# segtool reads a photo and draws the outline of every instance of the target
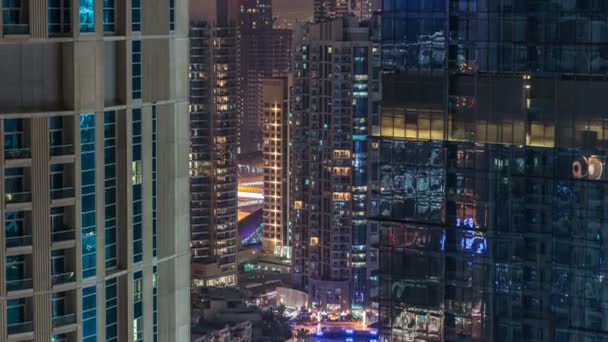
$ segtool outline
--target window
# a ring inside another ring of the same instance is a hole
[[[23,119],[6,119],[4,122],[4,143],[5,159],[12,159],[27,158],[31,156],[29,149],[26,148],[25,141],[24,128],[25,124]]]
[[[29,0],[2,0],[2,11],[3,33],[6,34],[29,34]]]
[[[152,276],[153,282],[153,342],[157,342],[158,340],[158,289],[157,266],[153,266],[153,278]]]
[[[106,269],[110,269],[117,266],[116,225],[117,227],[116,206],[116,129],[115,112],[106,112],[104,115],[104,172],[105,212],[105,257]]]
[[[134,273],[133,295],[134,309],[133,334],[133,341],[138,342],[143,341],[143,275],[142,270]]]
[[[141,41],[135,39],[132,43],[132,99],[141,99],[142,95],[141,80],[142,76],[141,75],[142,60],[141,51]]]
[[[96,326],[97,322],[96,317],[96,285],[90,287],[82,289],[82,322],[83,342],[96,342]]]
[[[152,197],[152,217],[153,239],[153,257],[157,257],[157,112],[156,107],[154,104],[152,107]]]
[[[175,0],[169,0],[169,15],[170,31],[173,31],[175,28]]]
[[[112,33],[115,32],[115,0],[103,0],[104,7],[103,10],[103,20],[104,32],[108,33]]]
[[[7,321],[9,328],[9,334],[12,326],[18,325],[25,321],[25,308],[26,304],[25,302],[25,298],[20,298],[22,299],[17,299],[7,300]]]
[[[143,250],[142,221],[143,217],[142,180],[142,123],[142,118],[141,109],[135,108],[137,109],[133,109],[132,118],[132,152],[133,158],[132,165],[133,177],[132,175],[133,185],[133,262],[136,263],[142,261],[143,255]]]
[[[116,278],[106,280],[106,286],[105,284],[106,291],[105,296],[106,294],[106,342],[114,342],[118,341],[117,334],[117,282]]]
[[[82,266],[83,278],[92,277],[96,275],[96,207],[95,182],[95,114],[81,114],[80,119],[81,153],[81,193],[82,247]]]
[[[48,0],[48,30],[49,34],[62,34],[71,32],[71,11],[70,0]]]
[[[135,32],[139,32],[141,29],[141,0],[132,0],[132,31]]]
[[[94,32],[94,21],[95,17],[94,8],[94,0],[79,0],[80,2],[79,12],[80,24],[80,33],[87,33]]]

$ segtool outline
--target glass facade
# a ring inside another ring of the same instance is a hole
[[[104,168],[105,216],[105,266],[107,271],[117,267],[117,209],[116,202],[117,198],[116,161],[116,154],[117,150],[116,143],[116,117],[115,112],[106,112],[104,115]]]
[[[175,0],[169,0],[169,15],[170,31],[173,31],[175,28]]]
[[[134,312],[133,327],[133,342],[143,342],[144,321],[143,316],[143,275],[142,271],[134,272],[133,287],[133,308]]]
[[[142,95],[142,76],[141,72],[142,62],[141,40],[134,40],[131,42],[132,50],[132,99],[141,99]]]
[[[140,32],[141,30],[141,0],[132,0],[132,31],[135,32]]]
[[[48,0],[48,30],[49,34],[63,34],[71,32],[71,0]]]
[[[94,277],[96,274],[96,205],[95,182],[96,171],[95,154],[95,114],[81,114],[80,118],[81,176],[81,221],[82,229],[81,233],[82,243],[82,266],[83,278]]]
[[[153,246],[153,257],[157,257],[157,189],[157,112],[156,107],[154,104],[152,107],[152,226],[153,234],[152,238]]]
[[[103,25],[105,33],[113,33],[115,30],[115,0],[103,0]]]
[[[118,291],[117,285],[118,283],[116,278],[111,278],[113,279],[109,279],[105,282],[106,308],[106,326],[105,330],[106,334],[106,342],[114,342],[118,341],[118,303],[117,299],[118,295],[117,291]]]
[[[143,211],[142,184],[142,116],[141,109],[133,109],[132,118],[132,146],[133,158],[132,164],[133,208],[133,262],[136,263],[141,262],[143,257],[143,232],[142,225]]]
[[[97,298],[96,293],[96,285],[90,287],[82,289],[82,300],[83,304],[82,325],[83,342],[97,342],[96,327],[97,321],[96,316],[97,308],[96,301]]]
[[[374,160],[371,173],[374,190],[369,203],[380,227],[380,322],[385,341],[604,341],[608,333],[608,287],[605,282],[606,188],[605,162],[606,158],[605,97],[608,85],[605,81],[608,4],[602,1],[431,1],[385,0],[383,7],[383,102],[381,120],[375,128]]]
[[[3,34],[29,34],[29,0],[2,0],[2,16]]]
[[[95,7],[94,0],[79,0],[79,7],[80,33],[89,33],[94,32],[95,28]]]

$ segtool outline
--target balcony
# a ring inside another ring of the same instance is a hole
[[[51,234],[51,241],[54,243],[69,241],[75,240],[75,230],[71,229],[68,226],[62,225],[61,226],[54,228],[52,233]]]
[[[20,203],[26,203],[31,202],[32,196],[31,192],[14,192],[10,193],[6,193],[5,198],[5,200],[7,204]]]
[[[31,246],[32,244],[32,236],[30,235],[23,235],[19,236],[11,236],[13,237],[7,236],[6,239],[6,247],[9,248],[14,248]]]
[[[54,200],[59,200],[63,199],[72,198],[75,196],[75,192],[73,187],[63,187],[65,188],[61,188],[51,189],[51,199]]]
[[[76,281],[76,274],[73,272],[67,272],[65,273],[57,274],[53,274],[51,277],[51,282],[53,286],[61,285],[71,283]]]
[[[61,316],[53,317],[53,327],[56,328],[61,327],[72,324],[76,324],[76,315],[74,314],[67,314]]]
[[[33,288],[33,281],[30,277],[25,279],[11,280],[7,280],[6,285],[7,291],[19,291],[28,290]]]
[[[4,150],[5,161],[6,160],[31,159],[31,150],[28,148],[8,148]]]
[[[51,157],[66,156],[73,155],[74,153],[74,145],[72,144],[68,144],[64,145],[52,145],[50,148],[50,153]]]
[[[10,335],[23,334],[33,332],[33,325],[31,321],[27,321],[25,322],[15,323],[7,325],[8,334]]]

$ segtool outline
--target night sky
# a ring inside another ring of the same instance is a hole
[[[279,17],[281,19],[297,19],[304,20],[309,18],[313,16],[313,4],[314,0],[273,0],[273,13],[275,17]]]

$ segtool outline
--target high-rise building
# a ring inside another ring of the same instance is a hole
[[[316,23],[329,20],[351,13],[351,0],[314,0],[314,22]]]
[[[374,187],[370,204],[381,228],[380,287],[380,323],[384,341],[604,341],[608,333],[608,288],[605,263],[608,178],[605,169],[607,154],[606,106],[608,55],[604,47],[608,41],[608,2],[405,1],[385,0],[383,6],[383,99],[381,119],[374,128],[374,167],[371,173]]]
[[[282,257],[289,257],[291,244],[289,224],[289,181],[288,177],[289,169],[289,104],[288,81],[285,77],[280,79],[262,79],[262,93],[264,120],[263,129],[264,192],[263,225],[262,249],[265,253]]]
[[[248,154],[262,151],[263,141],[263,125],[264,119],[262,97],[262,80],[268,78],[288,77],[291,70],[291,53],[292,31],[287,29],[273,29],[272,22],[272,9],[270,0],[241,0],[239,9],[238,52],[238,101],[239,123],[239,153]]]
[[[162,7],[156,3],[135,1],[23,1],[1,1],[2,20],[0,27],[0,157],[0,277],[0,341],[186,341],[190,339],[187,157],[188,143],[187,99],[188,15],[186,1],[165,1]]]
[[[192,2],[190,40],[190,127],[191,135],[190,158],[191,224],[192,269],[194,284],[200,286],[236,286],[236,256],[238,244],[237,223],[237,162],[236,57],[237,1],[215,0],[216,1]]]
[[[341,310],[350,309],[351,304],[366,304],[370,301],[371,279],[378,256],[369,248],[374,234],[367,223],[367,170],[368,136],[372,118],[378,116],[380,53],[378,42],[373,35],[373,26],[361,25],[356,17],[343,17],[332,21],[302,26],[297,36],[294,89],[292,165],[293,209],[292,215],[293,243],[293,267],[296,281],[307,290],[314,305]]]

